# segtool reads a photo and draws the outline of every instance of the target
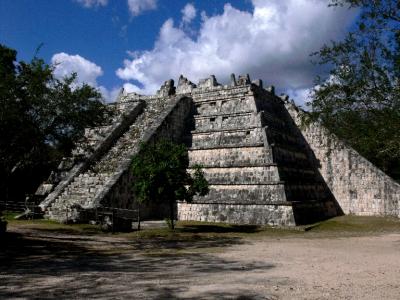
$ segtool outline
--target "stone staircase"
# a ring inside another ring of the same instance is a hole
[[[85,173],[78,175],[65,189],[61,194],[46,211],[46,216],[51,219],[55,219],[62,222],[77,221],[80,217],[80,209],[85,209],[92,208],[93,196],[99,192],[110,177],[110,174],[104,173],[94,173],[89,171]]]
[[[105,149],[104,155],[90,165],[86,171],[74,177],[72,181],[66,186],[62,192],[52,203],[46,210],[46,217],[63,222],[71,221],[76,222],[86,218],[82,211],[87,212],[97,207],[100,203],[102,197],[98,194],[104,193],[104,189],[112,185],[111,180],[129,165],[134,154],[138,151],[141,140],[142,141],[147,129],[151,127],[157,118],[169,103],[174,100],[174,97],[166,98],[154,98],[149,97],[146,101],[145,107],[143,111],[122,135],[116,139],[109,149]]]

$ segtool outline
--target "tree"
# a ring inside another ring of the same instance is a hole
[[[393,0],[331,0],[331,6],[346,6],[359,9],[360,13],[356,29],[349,33],[344,40],[323,46],[319,52],[313,54],[318,57],[319,63],[331,67],[329,79],[318,77],[316,81],[317,85],[310,103],[312,119],[321,121],[325,126],[394,178],[400,180],[400,30],[400,2]]]
[[[83,136],[84,128],[99,125],[103,123],[107,113],[106,105],[102,103],[100,93],[86,84],[76,85],[76,73],[59,80],[53,76],[54,67],[45,63],[42,59],[34,57],[30,63],[15,60],[18,52],[0,44],[0,175],[2,179],[0,183],[0,193],[7,201],[12,196],[8,194],[13,186],[18,186],[19,197],[23,197],[26,192],[31,191],[47,176],[50,169],[54,167],[62,156],[68,156],[74,146],[74,142],[78,140]],[[31,175],[29,180],[23,180],[27,175]]]
[[[142,145],[139,154],[132,160],[132,171],[134,179],[133,186],[133,192],[138,202],[143,203],[149,201],[154,201],[158,203],[168,203],[170,210],[170,225],[174,230],[174,221],[175,216],[174,207],[177,200],[185,200],[189,202],[192,200],[193,196],[197,194],[203,196],[209,192],[208,183],[205,178],[200,166],[195,165],[193,176],[186,171],[189,163],[186,147],[182,144],[176,144],[163,140],[154,144]]]

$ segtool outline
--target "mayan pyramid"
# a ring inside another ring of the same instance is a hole
[[[181,75],[176,88],[173,80],[167,80],[154,96],[120,93],[117,102],[109,105],[117,112],[110,123],[102,127],[88,129],[86,133],[86,144],[78,147],[73,158],[66,159],[61,163],[55,180],[43,185],[39,190],[50,192],[40,205],[48,218],[62,221],[87,222],[95,208],[101,206],[132,208],[137,205],[131,192],[132,177],[129,170],[132,158],[137,154],[141,143],[148,143],[163,139],[186,143],[188,148],[189,169],[196,164],[200,164],[210,185],[210,193],[203,197],[196,197],[191,203],[177,202],[177,219],[246,224],[265,224],[283,226],[306,224],[346,213],[361,215],[388,215],[400,217],[400,185],[374,166],[364,158],[317,123],[306,126],[301,125],[301,112],[286,95],[276,96],[273,87],[264,88],[261,79],[251,82],[248,75],[237,78],[232,74],[229,85],[220,85],[214,76],[202,80],[196,85]],[[146,208],[143,214],[149,217],[161,217],[168,214],[164,207],[154,205]]]

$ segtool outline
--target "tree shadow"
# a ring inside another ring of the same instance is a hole
[[[198,240],[181,238],[174,240],[163,240],[159,238],[141,239],[130,241],[111,237],[71,236],[60,233],[47,233],[37,232],[18,233],[10,232],[0,241],[0,298],[18,298],[41,299],[59,298],[63,299],[78,298],[128,298],[183,299],[182,293],[187,292],[191,286],[187,281],[197,284],[197,280],[215,274],[219,276],[246,276],[246,272],[263,272],[274,267],[271,263],[260,261],[246,262],[223,258],[210,254],[208,248],[225,247],[243,242],[238,238],[199,237]],[[248,291],[213,291],[209,292],[198,291],[193,297],[197,299],[213,298],[226,299],[259,299],[256,293]],[[161,252],[157,254],[157,250],[186,249],[190,252],[172,252],[166,255]],[[151,250],[151,255],[147,255],[145,250]]]
[[[51,233],[57,233],[73,235],[81,235],[81,234],[93,236],[96,235],[101,234],[102,232],[99,226],[95,227],[93,225],[93,228],[89,227],[86,227],[78,230],[73,228],[62,228],[58,227],[52,228],[37,228],[34,230]],[[72,225],[67,225],[70,226],[74,226]]]
[[[155,288],[149,287],[148,292],[155,295],[154,299],[219,299],[223,300],[227,299],[232,300],[273,300],[278,299],[276,296],[272,295],[259,294],[251,290],[241,289],[229,292],[230,291],[207,291],[199,293],[194,297],[182,297],[179,295],[183,293],[188,289],[176,289],[167,287],[159,288]]]
[[[136,250],[150,250],[154,251],[161,250],[189,250],[207,248],[222,248],[243,243],[243,241],[238,237],[205,236],[197,234],[185,235],[178,234],[174,234],[168,238],[162,237],[157,237],[141,239],[136,239],[131,242],[132,247]]]
[[[225,227],[220,225],[214,225],[200,224],[198,225],[184,225],[183,228],[178,229],[183,232],[194,233],[256,233],[260,231],[262,231],[261,230],[260,226],[252,225],[230,225]]]

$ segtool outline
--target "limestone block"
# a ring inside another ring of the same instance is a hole
[[[219,148],[227,147],[258,146],[263,145],[263,141],[261,133],[261,128],[252,128],[254,129],[242,130],[238,130],[218,132],[202,133],[193,133],[191,143],[192,148],[199,149],[204,149],[216,147],[221,147]]]
[[[204,175],[210,184],[261,184],[269,182],[276,182],[280,181],[278,170],[277,166],[252,166],[250,167],[239,167],[217,168],[207,168],[203,169]]]
[[[238,205],[232,206],[221,204],[198,204],[178,203],[178,220],[186,220],[216,222],[222,222],[240,224],[254,224],[261,225],[284,226],[295,226],[295,220],[291,206],[259,205],[249,206],[251,205]],[[187,213],[188,210],[183,208],[189,206],[196,206],[199,208],[196,213]]]
[[[227,185],[218,185],[214,184],[210,186],[210,191],[208,195],[202,197],[196,196],[193,201],[195,203],[219,203],[228,204],[226,203],[235,204],[254,204],[277,203],[286,202],[285,188],[283,183],[278,183],[274,184],[254,185],[245,184],[239,185],[235,184]]]
[[[211,116],[207,117],[203,116],[196,117],[194,118],[196,131],[203,131],[223,129],[223,130],[232,129],[237,129],[248,128],[259,127],[261,123],[260,116],[254,113],[244,113],[240,114],[228,115],[228,114],[216,116]]]
[[[189,156],[189,162],[191,167],[196,164],[201,165],[204,167],[223,167],[255,165],[259,165],[272,164],[272,154],[268,150],[263,147],[244,147],[240,148],[226,148],[198,150],[191,150],[188,152]]]

